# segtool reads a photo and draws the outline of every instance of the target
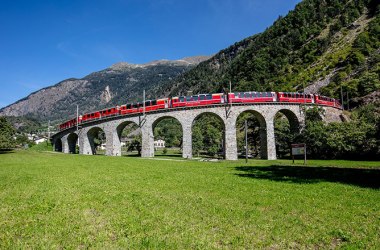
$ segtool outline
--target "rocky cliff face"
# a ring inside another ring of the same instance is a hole
[[[186,58],[174,61],[164,60],[156,61],[145,64],[131,64],[123,62],[115,64],[108,68],[99,72],[95,72],[81,79],[71,79],[65,80],[53,86],[45,88],[35,92],[24,98],[0,110],[0,115],[7,116],[28,116],[42,121],[67,119],[75,115],[76,109],[76,105],[79,105],[80,113],[88,112],[101,109],[107,107],[135,101],[142,100],[142,90],[145,89],[148,98],[159,98],[156,94],[163,84],[194,67],[200,62],[209,58],[205,56]]]

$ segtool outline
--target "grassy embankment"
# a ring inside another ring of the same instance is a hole
[[[294,248],[330,248],[341,247],[375,249],[380,249],[380,162],[310,161],[307,167],[301,165],[291,166],[289,161],[251,161],[246,165],[244,161],[227,162],[166,161],[164,156],[154,160],[131,157],[114,157],[71,155],[33,151],[19,151],[0,153],[0,248],[141,248],[201,248],[269,248],[273,249]]]

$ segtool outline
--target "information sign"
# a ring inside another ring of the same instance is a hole
[[[291,144],[291,149],[293,162],[294,164],[294,156],[300,155],[304,155],[304,163],[306,166],[306,144],[302,143],[300,144]]]

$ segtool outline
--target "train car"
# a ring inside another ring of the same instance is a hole
[[[315,103],[319,105],[329,106],[339,108],[341,109],[341,105],[339,101],[335,99],[324,96],[319,95],[315,94],[314,96],[315,100]]]
[[[314,103],[314,96],[311,94],[300,93],[292,92],[278,92],[277,95],[277,101],[280,102],[302,103]]]
[[[190,96],[186,96],[174,97],[171,100],[171,107],[175,108],[180,107],[188,107],[201,106],[224,103],[224,97],[223,93],[218,93],[214,94],[202,94]]]
[[[64,130],[69,128],[74,127],[77,125],[77,119],[75,118],[72,119],[63,123],[59,125],[59,129],[62,130]]]
[[[169,106],[169,98],[162,98],[164,99],[153,100],[149,100],[145,102],[145,112],[153,111],[155,110],[168,108]],[[142,107],[142,112],[144,112],[143,108]]]
[[[276,93],[274,92],[237,92],[233,93],[228,93],[228,102],[231,103],[251,103],[270,102],[275,102],[277,98]]]
[[[130,114],[139,113],[141,109],[142,111],[143,104],[141,103],[129,103],[125,105],[121,105],[119,113],[122,115],[126,115]]]
[[[99,111],[101,118],[106,118],[104,117],[119,115],[119,113],[120,107],[118,106],[116,107],[115,107]]]
[[[81,122],[85,122],[93,120],[100,119],[101,117],[101,115],[99,111],[96,111],[96,112],[85,114],[82,116],[82,118]]]

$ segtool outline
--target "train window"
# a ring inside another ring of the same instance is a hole
[[[180,97],[179,98],[180,102],[184,102],[184,97],[182,96]]]
[[[129,109],[131,108],[131,104],[127,104],[126,106],[128,110]]]
[[[248,93],[244,93],[244,98],[250,98],[250,94]]]
[[[193,100],[196,101],[198,101],[199,97],[197,96],[193,96]]]
[[[186,99],[186,101],[191,101],[191,97],[189,96],[187,96]]]
[[[204,95],[200,95],[200,100],[205,100],[205,96]]]
[[[212,98],[212,96],[213,95],[210,94],[206,95],[206,99],[209,100],[213,99]]]
[[[157,101],[155,100],[153,100],[151,104],[152,105],[157,105]]]
[[[150,106],[151,104],[151,102],[150,101],[146,101],[145,104],[145,106]]]

